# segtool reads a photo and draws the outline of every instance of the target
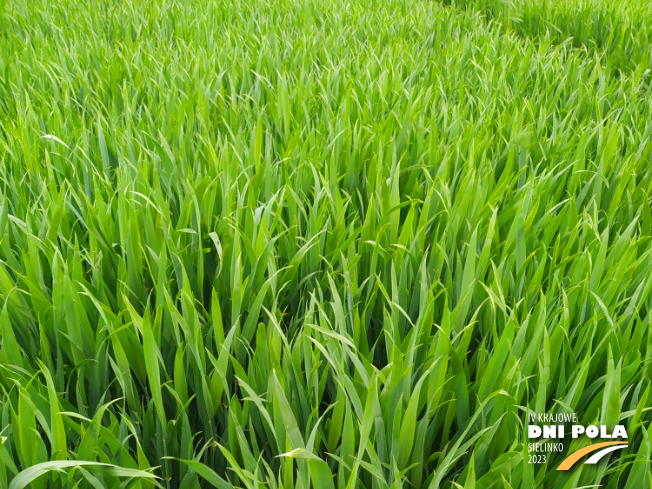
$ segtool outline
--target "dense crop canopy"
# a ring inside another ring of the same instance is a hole
[[[610,489],[650,488],[652,302],[652,103],[648,9],[636,2],[565,9],[544,3],[444,2],[429,0],[59,0],[0,0],[0,488],[220,488],[318,489],[479,488],[563,489],[602,484]],[[586,442],[578,439],[540,465],[530,465],[525,426],[530,412],[577,413],[581,425],[627,425],[629,448],[611,461],[555,473],[565,454]],[[616,38],[605,36],[604,25],[618,26]]]

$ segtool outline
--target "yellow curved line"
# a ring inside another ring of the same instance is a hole
[[[627,442],[604,442],[587,446],[573,453],[564,460],[559,466],[556,470],[561,471],[569,470],[573,465],[577,461],[585,455],[592,452],[604,447],[616,445],[627,445]]]

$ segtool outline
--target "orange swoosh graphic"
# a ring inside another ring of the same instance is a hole
[[[573,465],[576,462],[585,455],[592,452],[604,447],[616,445],[627,445],[627,442],[604,442],[587,446],[573,453],[564,460],[559,466],[556,470],[561,471],[569,470]]]

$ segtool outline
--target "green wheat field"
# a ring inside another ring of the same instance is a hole
[[[206,489],[574,489],[580,487],[651,489],[652,395],[652,7],[647,0],[37,0],[0,0],[0,489]],[[629,447],[595,465],[581,464],[564,473],[555,470],[568,453],[595,442],[585,437],[566,441],[563,453],[548,453],[546,463],[531,463],[526,430],[530,413],[576,413],[582,425],[626,425]]]

